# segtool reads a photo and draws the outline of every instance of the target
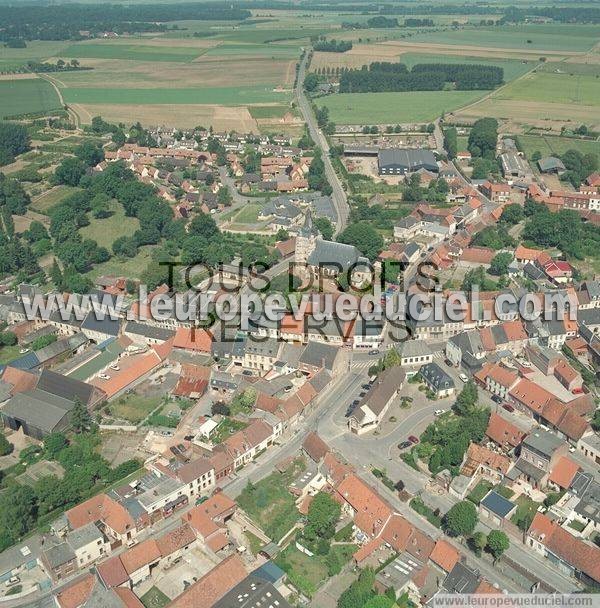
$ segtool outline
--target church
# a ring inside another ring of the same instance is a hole
[[[368,259],[353,245],[324,240],[313,223],[310,209],[305,216],[303,224],[299,229],[296,238],[295,262],[298,267],[306,267],[315,276],[334,279],[351,269],[354,283],[359,284],[372,279],[373,269]]]

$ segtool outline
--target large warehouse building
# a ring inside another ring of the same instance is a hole
[[[432,150],[422,149],[381,149],[378,153],[378,167],[380,175],[404,175],[418,171],[422,169],[432,172],[437,173],[439,168]]]

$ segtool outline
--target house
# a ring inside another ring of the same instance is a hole
[[[569,262],[557,260],[549,260],[542,267],[543,271],[550,281],[556,284],[562,284],[571,283],[573,276],[573,268],[569,263]]]
[[[455,386],[454,381],[436,362],[432,362],[421,367],[419,374],[429,389],[439,398],[447,397],[455,393]]]
[[[480,515],[489,520],[496,526],[502,528],[505,521],[509,520],[516,510],[517,505],[496,492],[492,490],[480,501],[478,508]]]
[[[492,363],[488,363],[483,366],[481,370],[475,374],[476,380],[484,386],[489,392],[502,398],[507,399],[509,393],[519,381],[519,374],[514,370],[506,367],[500,364]]]
[[[575,477],[580,470],[580,466],[576,462],[565,456],[560,456],[553,466],[548,479],[548,484],[560,491],[570,488]]]
[[[551,157],[544,157],[537,161],[540,172],[550,174],[548,173],[553,173],[558,175],[562,175],[566,170],[566,169],[561,159],[555,157],[549,156]]]
[[[525,434],[518,427],[507,420],[496,412],[491,412],[489,422],[486,431],[486,436],[499,446],[506,453],[512,452],[521,442]]]
[[[246,578],[248,574],[245,565],[239,556],[234,554],[223,560],[211,570],[190,586],[180,595],[173,600],[169,606],[171,608],[214,608],[216,604],[220,600]]]
[[[320,437],[315,431],[311,431],[306,437],[302,445],[302,449],[308,457],[312,459],[315,463],[320,464],[327,454],[331,451],[329,447]]]
[[[381,373],[361,400],[348,420],[348,425],[351,432],[357,434],[362,434],[374,429],[380,424],[393,400],[397,397],[405,379],[405,374],[400,368],[389,368]]]
[[[433,550],[430,555],[430,561],[447,573],[451,572],[456,564],[460,561],[460,552],[447,541],[440,538],[436,542]]]
[[[566,444],[558,437],[550,432],[540,429],[533,432],[522,441],[520,455],[515,464],[513,479],[520,478],[534,488],[544,487],[551,471],[559,457],[566,453]]]
[[[482,193],[494,203],[504,203],[510,200],[511,187],[507,184],[501,183],[495,183],[487,181],[482,184],[479,187]]]
[[[400,366],[407,368],[406,375],[410,377],[416,373],[424,365],[431,363],[433,360],[433,352],[430,346],[425,342],[421,340],[406,340],[396,347],[400,354]]]
[[[562,572],[578,579],[584,584],[595,586],[600,582],[600,548],[572,536],[569,532],[547,516],[541,513],[536,513],[531,525],[527,531],[526,545],[545,557]]]
[[[76,581],[61,587],[60,591],[56,592],[54,598],[58,608],[93,608],[97,607],[108,608],[144,608],[142,603],[129,587],[110,588],[103,585],[100,577],[88,574],[82,578],[77,578]]]
[[[498,482],[502,480],[509,470],[512,464],[510,459],[506,456],[475,443],[471,443],[466,451],[464,464],[461,469],[461,475],[468,477],[482,476],[493,482]]]
[[[291,605],[287,601],[273,585],[272,583],[261,578],[253,573],[248,576],[227,593],[226,595],[214,604],[214,608],[230,608],[234,607],[241,608],[256,608],[264,606],[280,608],[291,608]]]

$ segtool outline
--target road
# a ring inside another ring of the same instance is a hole
[[[348,222],[349,214],[349,207],[344,189],[332,165],[329,153],[329,145],[325,136],[318,125],[309,101],[304,91],[304,81],[308,60],[308,52],[305,52],[300,64],[299,68],[295,94],[298,104],[300,110],[306,123],[311,137],[315,143],[322,151],[322,157],[324,164],[326,177],[332,188],[332,194],[331,196],[337,216],[337,220],[334,234],[337,234],[344,230]]]

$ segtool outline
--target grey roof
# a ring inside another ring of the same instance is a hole
[[[85,604],[85,608],[123,608],[124,604],[123,602],[114,589],[107,589],[98,581],[96,581],[92,590],[92,591]]]
[[[577,473],[570,489],[581,499],[575,508],[575,511],[584,518],[592,520],[596,523],[600,523],[600,483],[592,478],[592,474]]]
[[[331,376],[326,370],[322,369],[313,376],[309,381],[309,382],[318,393],[324,389],[331,381]]]
[[[246,340],[245,350],[247,354],[254,354],[273,358],[277,357],[281,344],[277,339],[273,338],[261,339],[254,337],[249,337],[247,341]]]
[[[565,171],[566,169],[564,164],[560,158],[550,156],[552,157],[545,157],[538,160],[538,165],[539,169],[543,172],[556,171]]]
[[[407,340],[396,347],[402,358],[427,356],[432,355],[431,347],[423,340]]]
[[[546,474],[545,471],[537,467],[528,461],[523,458],[519,458],[515,464],[514,470],[519,471],[530,477],[538,482],[542,480]],[[510,471],[508,477],[511,478]]]
[[[132,334],[142,336],[150,339],[167,341],[174,336],[176,332],[173,330],[144,323],[133,321],[128,321],[125,331]]]
[[[87,330],[96,332],[115,337],[118,336],[120,328],[120,320],[111,318],[110,314],[105,314],[103,320],[99,316],[103,316],[92,309],[86,316],[81,325],[82,330],[88,329]]]
[[[545,273],[536,266],[529,262],[523,267],[523,272],[530,278],[534,280],[539,280],[545,277]]]
[[[406,244],[404,248],[403,253],[407,258],[411,257],[421,249],[420,245],[413,241],[411,241]]]
[[[436,391],[444,390],[455,386],[453,379],[434,361],[423,366],[420,371],[420,375],[427,380],[427,381],[434,389]]]
[[[514,503],[494,491],[490,491],[483,499],[480,504],[490,511],[502,518],[507,517],[515,507]]]
[[[421,169],[425,169],[435,172],[439,170],[434,154],[431,150],[421,149],[383,149],[378,152],[378,162],[380,169],[386,167],[398,167],[407,172],[413,172]]]
[[[361,314],[357,319],[355,325],[355,335],[363,337],[368,336],[381,336],[384,330],[384,323],[382,320],[372,319],[373,320],[365,319]]]
[[[4,575],[10,571],[15,570],[21,566],[30,562],[35,562],[40,555],[42,547],[41,542],[41,535],[35,534],[23,542],[7,549],[0,553],[0,575]]]
[[[226,594],[219,601],[214,604],[214,608],[267,608],[271,607],[284,608],[291,608],[291,606],[275,588],[271,583],[251,574]]]
[[[43,363],[59,356],[77,349],[89,340],[82,334],[75,334],[75,335],[55,342],[43,348],[36,351],[35,353],[40,363]]]
[[[554,434],[548,431],[542,429],[538,429],[533,432],[523,440],[522,445],[532,450],[538,454],[544,456],[549,459],[558,448],[564,444],[564,441]]]
[[[577,312],[577,320],[580,324],[584,324],[589,326],[600,325],[600,308],[593,307],[595,308],[583,309],[579,309]]]
[[[461,562],[458,562],[447,576],[442,587],[450,593],[471,594],[475,592],[479,584],[479,577],[477,572],[472,570],[467,566]]]
[[[36,389],[72,401],[79,399],[83,405],[89,405],[96,391],[95,387],[84,382],[45,369],[41,372]]]
[[[367,408],[377,416],[381,414],[390,401],[401,387],[405,378],[405,374],[402,368],[389,368],[380,374],[360,402],[353,415],[359,421],[363,419],[366,414],[363,408]]]
[[[65,541],[59,544],[49,548],[44,551],[44,554],[47,561],[52,568],[57,568],[75,559],[76,557],[73,550]]]
[[[103,535],[95,524],[91,522],[82,527],[72,531],[66,535],[66,540],[71,548],[75,551],[80,548],[99,540],[103,540]]]
[[[257,577],[271,583],[274,583],[280,580],[285,576],[285,572],[281,568],[271,561],[267,561],[253,572],[252,574]]]
[[[315,248],[308,257],[307,261],[309,265],[316,266],[321,265],[326,268],[328,267],[346,269],[359,262],[363,261],[368,262],[361,253],[355,246],[331,241],[326,241],[317,237],[315,244]]]
[[[316,367],[321,367],[329,371],[332,370],[339,351],[338,347],[335,346],[314,341],[309,341],[300,358],[299,362]]]
[[[74,402],[39,390],[35,390],[15,394],[2,408],[2,413],[17,420],[23,421],[45,433],[52,433],[68,415],[69,411],[74,407]]]

